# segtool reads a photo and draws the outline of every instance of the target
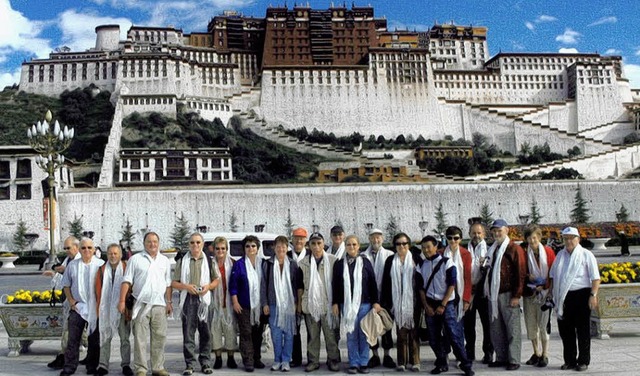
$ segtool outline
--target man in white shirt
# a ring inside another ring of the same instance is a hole
[[[65,360],[63,369],[59,376],[66,376],[75,373],[79,362],[79,349],[83,331],[88,327],[88,341],[87,362],[86,366],[88,374],[94,374],[98,365],[100,348],[99,343],[99,332],[96,327],[98,319],[96,305],[95,282],[97,271],[105,262],[94,257],[95,250],[93,242],[90,238],[83,238],[80,243],[80,252],[81,258],[71,261],[67,266],[62,281],[64,293],[69,304],[70,310],[68,321],[68,341],[64,356]]]
[[[550,270],[550,292],[549,296],[555,304],[555,309],[558,320],[558,329],[563,345],[563,355],[564,363],[561,367],[562,370],[574,369],[578,371],[586,371],[590,362],[590,316],[591,310],[596,309],[598,304],[597,298],[600,282],[600,276],[597,262],[593,253],[580,246],[580,236],[578,230],[574,227],[566,227],[561,233],[565,247],[558,254]]]
[[[144,235],[144,246],[145,250],[134,255],[129,261],[123,280],[118,311],[125,313],[125,300],[128,292],[131,288],[135,299],[132,315],[134,338],[134,361],[136,376],[144,376],[147,372],[146,343],[150,342],[151,364],[152,376],[170,376],[169,372],[164,369],[164,349],[166,341],[167,321],[167,315],[172,314],[170,262],[168,258],[159,252],[159,236],[152,231]]]

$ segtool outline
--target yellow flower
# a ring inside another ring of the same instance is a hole
[[[14,296],[8,296],[7,299],[7,303],[9,304],[13,302],[15,300]]]

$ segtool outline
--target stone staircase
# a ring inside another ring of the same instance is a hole
[[[118,154],[120,150],[120,145],[122,133],[122,116],[123,112],[122,101],[119,97],[116,100],[116,104],[111,128],[107,144],[105,148],[99,179],[97,186],[99,188],[112,188],[114,184],[114,177],[115,165],[118,159]]]

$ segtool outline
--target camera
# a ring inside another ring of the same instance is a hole
[[[546,311],[551,309],[555,307],[555,304],[552,299],[548,298],[547,298],[545,302],[541,307],[542,312],[543,311]]]
[[[198,292],[202,292],[203,290],[204,289],[200,286],[196,288],[197,293]]]

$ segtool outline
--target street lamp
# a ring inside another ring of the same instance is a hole
[[[54,248],[54,231],[55,225],[54,204],[55,170],[63,166],[65,159],[61,153],[68,148],[74,136],[74,128],[69,129],[66,125],[62,130],[57,120],[51,125],[52,117],[51,111],[47,110],[43,123],[39,121],[27,130],[27,134],[30,146],[38,153],[35,159],[37,165],[48,174],[48,181],[49,193],[48,202],[49,236],[49,261],[50,265],[56,264],[56,252]]]

